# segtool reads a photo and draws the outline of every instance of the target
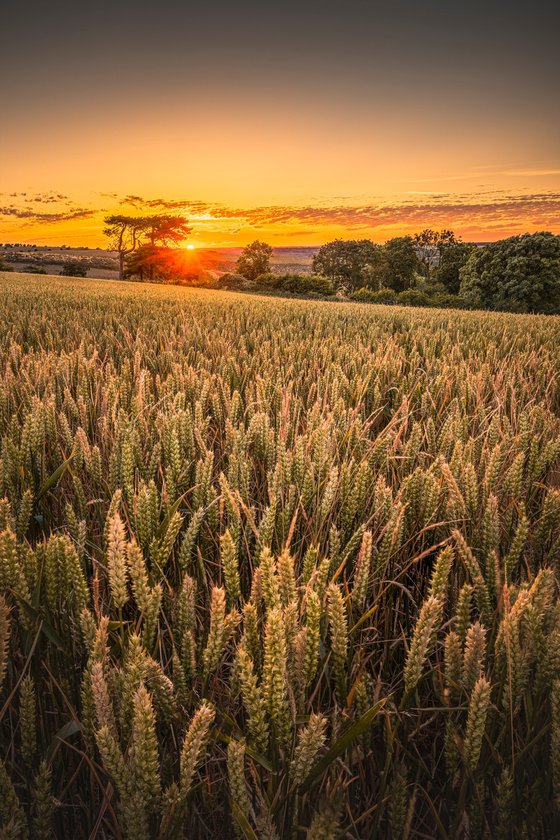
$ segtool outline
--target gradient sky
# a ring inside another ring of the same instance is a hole
[[[460,2],[397,0],[286,0],[276,3],[217,0],[149,3],[125,0],[87,2],[9,2],[3,6],[0,103],[0,241],[102,245],[103,212],[155,213],[170,207],[192,219],[194,245],[240,245],[259,237],[277,245],[320,244],[335,236],[385,238],[425,227],[452,227],[467,240],[487,240],[528,230],[548,229],[560,234],[560,52],[558,45],[560,6],[549,2]]]

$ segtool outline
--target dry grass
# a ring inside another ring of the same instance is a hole
[[[0,832],[3,837],[202,838],[551,837],[560,830],[560,612],[557,567],[560,557],[560,319],[284,301],[180,289],[6,275],[0,277],[0,438]]]

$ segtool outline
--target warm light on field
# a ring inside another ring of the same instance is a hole
[[[280,299],[205,289],[0,272],[0,434],[0,710],[0,837],[84,837],[83,813],[100,828],[90,836],[142,840],[228,837],[351,840],[374,837],[404,838],[390,800],[402,789],[410,799],[411,839],[461,837],[469,785],[483,783],[489,832],[468,837],[556,837],[556,812],[560,687],[560,538],[558,358],[560,318]],[[36,807],[21,782],[32,760],[43,777],[47,833],[6,832],[12,812],[25,827]],[[260,802],[272,831],[256,833],[252,802]],[[168,832],[176,808],[190,831]],[[226,822],[251,827],[244,834],[221,830]],[[527,818],[526,790],[540,803]],[[330,789],[343,805],[331,814]],[[531,819],[522,836],[509,827]],[[179,255],[195,265],[200,254]]]

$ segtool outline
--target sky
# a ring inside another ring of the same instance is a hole
[[[242,245],[259,238],[279,246],[318,245],[335,237],[370,238],[378,242],[427,227],[451,227],[466,240],[487,241],[526,231],[549,230],[560,234],[560,51],[557,44],[560,4],[550,2],[410,0],[324,0],[157,2],[119,0],[88,2],[9,0],[3,5],[0,101],[0,242],[104,246],[103,215],[110,213],[142,214],[172,211],[188,218],[194,228],[189,241],[196,246]]]

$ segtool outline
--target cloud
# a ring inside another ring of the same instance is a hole
[[[141,206],[145,205],[145,200],[141,196],[133,195],[129,195],[119,200],[119,204],[124,205]]]
[[[340,227],[351,231],[372,230],[393,226],[414,228],[438,225],[475,225],[480,228],[492,223],[529,223],[533,220],[544,226],[557,226],[560,213],[560,193],[541,193],[543,194],[501,196],[490,199],[483,196],[452,197],[448,194],[441,196],[427,196],[425,200],[409,200],[384,204],[371,203],[362,205],[352,205],[264,206],[252,208],[235,208],[189,201],[177,202],[176,206],[187,214],[205,214],[199,223],[209,222],[234,221],[242,225],[256,228],[280,226],[295,226]]]
[[[48,204],[64,202],[71,204],[74,204],[67,195],[51,190],[38,193],[32,196],[25,192],[13,192],[9,194],[9,198],[17,198],[24,199],[25,203],[46,203]]]
[[[0,207],[0,216],[5,216],[24,220],[29,223],[33,222],[42,224],[53,223],[78,219],[84,219],[96,215],[99,211],[86,208],[79,208],[67,211],[51,212],[42,212],[30,209],[24,209],[12,206],[8,207]]]
[[[560,232],[560,192],[529,192],[525,190],[510,195],[501,190],[481,190],[463,194],[415,191],[405,193],[402,199],[384,202],[341,198],[328,202],[314,201],[304,205],[266,205],[246,208],[234,207],[192,198],[177,199],[149,198],[133,194],[111,199],[119,206],[128,205],[140,213],[172,211],[185,216],[194,226],[196,235],[236,235],[244,232],[262,236],[305,237],[316,240],[327,229],[341,236],[352,235],[386,237],[395,232],[414,232],[426,227],[450,227],[471,238],[484,238],[486,234],[541,228]],[[25,224],[53,224],[103,215],[104,210],[77,206],[65,195],[53,191],[34,195],[18,194],[19,202],[0,208],[0,215],[22,220]],[[58,201],[59,206],[42,209],[41,205],[54,205]]]
[[[549,176],[556,176],[560,175],[560,170],[556,160],[552,165],[546,166],[529,166],[514,164],[501,164],[479,165],[471,171],[450,175],[441,176],[433,175],[428,178],[410,179],[405,179],[400,183],[454,182],[464,180],[471,180],[479,178],[482,176],[486,178],[491,175],[515,177],[528,177],[526,178]]]
[[[206,213],[212,208],[218,208],[221,206],[202,201],[194,201],[189,199],[181,200],[171,200],[162,198],[146,199],[136,195],[127,195],[119,201],[119,205],[124,205],[133,206],[139,208],[148,208],[162,210],[180,210],[192,213]]]
[[[521,169],[514,169],[506,171],[504,174],[512,176],[526,177],[551,176],[560,175],[560,169],[548,169],[525,168]]]
[[[25,203],[32,204],[57,204],[64,203],[71,207],[74,203],[69,198],[69,197],[63,194],[51,192],[45,192],[34,196],[25,198]]]

